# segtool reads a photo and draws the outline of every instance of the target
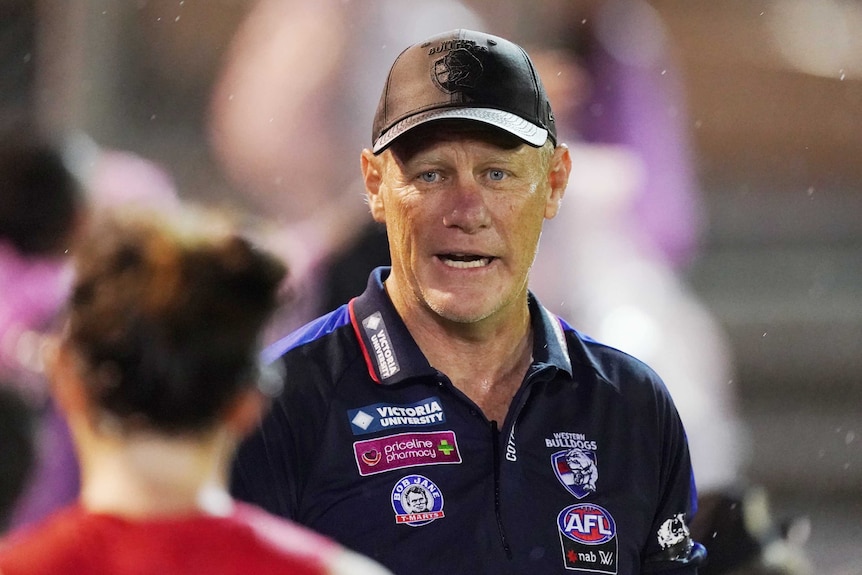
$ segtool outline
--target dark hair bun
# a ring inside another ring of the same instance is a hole
[[[75,253],[77,279],[71,300],[69,340],[86,361],[92,402],[131,426],[138,423],[165,431],[186,431],[205,428],[241,387],[255,381],[261,332],[276,307],[278,288],[287,271],[283,263],[239,234],[223,216],[212,212],[189,209],[176,214],[112,214],[94,223]]]

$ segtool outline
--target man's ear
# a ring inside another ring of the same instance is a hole
[[[564,144],[560,144],[555,149],[550,164],[548,176],[550,188],[551,188],[545,211],[545,219],[552,219],[558,212],[567,187],[572,165],[572,161],[568,147]]]
[[[380,223],[385,223],[385,211],[381,193],[381,189],[383,168],[383,162],[382,155],[376,156],[368,149],[364,149],[361,158],[361,167],[368,203],[373,219]]]

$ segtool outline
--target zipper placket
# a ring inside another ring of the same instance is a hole
[[[511,549],[508,542],[502,516],[501,483],[502,465],[501,450],[500,431],[495,420],[490,422],[493,445],[494,490],[495,517],[503,548],[508,559],[513,558]],[[529,394],[529,389],[538,374],[545,370],[531,366],[525,376],[523,385],[513,397],[507,420],[511,415],[510,430],[517,424],[519,416]]]
[[[490,421],[493,449],[494,498],[495,516],[497,525],[503,549],[508,559],[512,559],[512,554],[511,549],[508,543],[502,519],[501,510],[501,499],[500,476],[501,472],[500,445],[500,433],[496,421]]]

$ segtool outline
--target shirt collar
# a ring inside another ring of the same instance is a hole
[[[374,381],[386,385],[393,385],[412,378],[435,377],[437,373],[419,348],[391,301],[383,284],[390,271],[390,267],[378,267],[371,273],[365,292],[349,303],[350,319],[360,344],[370,375]],[[566,372],[571,376],[572,367],[564,336],[561,321],[540,304],[531,293],[529,300],[530,315],[533,331],[533,367],[549,365]]]

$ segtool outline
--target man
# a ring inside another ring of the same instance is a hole
[[[373,557],[397,573],[621,573],[657,572],[694,573],[704,551],[690,539],[685,522],[693,512],[694,489],[684,430],[659,376],[639,361],[584,337],[547,311],[528,292],[527,281],[544,220],[555,216],[568,181],[571,162],[566,146],[557,143],[553,117],[543,87],[525,51],[505,39],[467,30],[454,30],[408,48],[393,64],[373,124],[373,147],[362,152],[361,164],[372,216],[386,225],[393,266],[374,270],[364,294],[270,347],[268,357],[282,362],[292,377],[260,432],[241,449],[234,473],[234,493],[322,532]],[[587,489],[572,481],[565,455],[577,447],[596,469]],[[412,514],[404,506],[404,493],[417,485],[430,496],[425,512]]]

